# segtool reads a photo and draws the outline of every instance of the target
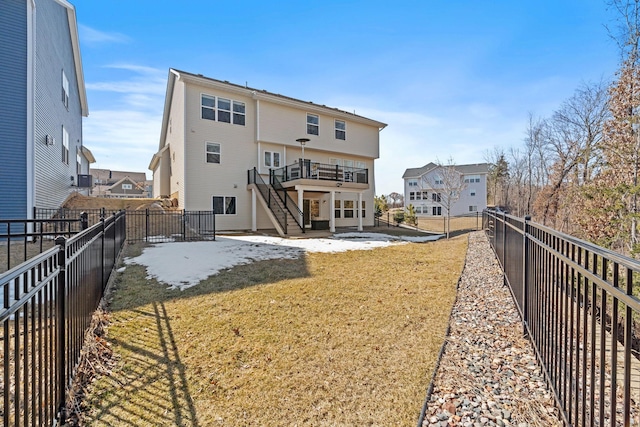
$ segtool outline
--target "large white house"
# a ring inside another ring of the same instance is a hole
[[[487,178],[489,165],[486,163],[449,166],[440,166],[433,163],[429,163],[422,167],[406,169],[403,175],[404,185],[404,194],[405,206],[413,205],[418,216],[440,216],[447,215],[444,191],[447,186],[447,179],[459,181],[459,185],[453,185],[453,189],[458,186],[459,192],[451,203],[449,215],[456,216],[480,212],[487,207]]]
[[[361,227],[374,224],[374,162],[379,156],[379,133],[387,124],[333,108],[170,68],[158,151],[152,158],[149,168],[153,173],[154,197],[172,197],[184,210],[215,210],[217,230],[244,230],[275,229],[282,235],[298,234],[304,229],[318,229],[345,226]]]

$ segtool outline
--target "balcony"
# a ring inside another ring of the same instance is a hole
[[[356,189],[365,189],[369,188],[368,179],[368,169],[349,167],[313,162],[307,159],[304,160],[300,159],[298,161],[290,165],[272,171],[273,176],[286,188],[292,187],[296,185],[304,185],[326,187],[342,187]]]

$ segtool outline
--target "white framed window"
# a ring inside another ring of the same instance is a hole
[[[314,135],[319,135],[319,116],[317,115],[307,113],[307,134]]]
[[[408,181],[408,185],[409,187],[418,186],[418,181],[415,179],[409,179]]]
[[[437,176],[434,179],[434,184],[437,185],[443,185],[444,183],[444,182],[442,178],[443,177]]]
[[[470,196],[475,196],[476,194],[476,190],[474,189],[470,189]]]
[[[480,181],[480,175],[469,175],[464,177],[464,182],[467,183],[479,183]]]
[[[68,165],[69,163],[69,134],[67,130],[66,130],[64,126],[62,126],[62,161],[63,163]]]
[[[205,143],[206,155],[206,163],[210,163],[219,164],[221,163],[221,148],[219,143],[207,142]]]
[[[216,121],[215,108],[215,97],[209,95],[201,94],[201,119],[211,120]]]
[[[334,217],[337,219],[341,218],[341,200],[335,200],[334,205]]]
[[[437,202],[441,202],[441,194],[439,193],[432,193],[432,201]]]
[[[264,154],[264,166],[267,167],[279,168],[281,164],[280,159],[280,154],[279,152],[275,152],[265,151]]]
[[[428,191],[424,190],[422,192],[422,199],[424,200],[428,200]]]
[[[231,121],[231,100],[223,98],[218,97],[217,102],[217,117],[218,115],[217,121],[221,122],[230,123]]]
[[[344,218],[354,218],[354,201],[352,200],[345,200],[344,203]]]
[[[132,184],[128,183],[123,183],[122,185],[122,189],[125,190],[132,190],[133,188]]]
[[[64,106],[68,109],[69,105],[69,82],[63,69],[62,71],[62,102]]]
[[[365,218],[366,216],[366,203],[363,199],[361,206],[361,212],[362,218]]]
[[[213,204],[213,208],[214,214],[219,215],[236,215],[236,196],[213,196],[212,200]]]
[[[411,191],[409,194],[409,200],[415,200],[415,192]]]
[[[432,207],[432,215],[435,216],[441,216],[442,214],[442,208],[439,206],[437,206]]]
[[[334,158],[330,158],[329,161],[331,165],[343,166],[343,162],[342,159]]]
[[[76,172],[77,174],[81,174],[82,172],[82,161],[79,148],[78,150],[77,148],[76,159]]]
[[[346,124],[344,121],[340,120],[335,120],[335,139],[344,140],[346,140]]]
[[[477,206],[469,206],[469,212],[477,212]]]
[[[245,107],[245,103],[237,101],[233,101],[233,124],[240,125],[244,126],[245,124],[246,111]]]

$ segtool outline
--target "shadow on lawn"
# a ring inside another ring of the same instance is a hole
[[[121,425],[126,426],[155,425],[200,426],[190,387],[194,386],[194,370],[188,371],[186,366],[192,366],[180,355],[189,341],[176,342],[175,321],[186,313],[180,310],[203,310],[189,305],[194,297],[234,291],[253,286],[308,276],[305,256],[298,259],[283,259],[255,262],[248,265],[239,265],[215,275],[184,291],[167,289],[167,285],[147,277],[146,269],[139,265],[129,265],[124,272],[118,274],[107,297],[113,322],[112,327],[120,330],[110,334],[110,340],[118,355],[120,368],[111,374],[106,384],[96,389],[89,399],[91,410],[88,416],[91,425]],[[140,247],[129,247],[127,256],[135,256],[140,253]],[[203,311],[202,316],[212,315]]]

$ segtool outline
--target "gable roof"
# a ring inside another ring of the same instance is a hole
[[[304,101],[294,98],[250,87],[246,85],[240,85],[203,76],[202,74],[195,74],[171,68],[170,67],[168,78],[159,146],[159,151],[162,150],[166,135],[166,131],[168,126],[168,119],[171,107],[171,99],[176,80],[182,80],[241,94],[254,99],[270,101],[279,104],[287,105],[299,108],[303,107],[308,111],[329,114],[336,117],[358,122],[371,126],[376,126],[380,130],[385,128],[387,124],[377,121],[349,112],[335,108],[313,103],[309,101]],[[153,157],[149,169],[158,160]]]
[[[144,188],[142,187],[132,179],[130,177],[126,176],[116,182],[107,188],[110,190],[114,188],[115,187],[127,182],[127,181],[132,184],[135,189],[140,190],[144,190]]]
[[[75,71],[80,100],[80,103],[82,116],[87,117],[89,113],[84,78],[78,33],[76,14],[74,6],[66,0],[53,0],[56,2],[65,8],[66,8],[73,54],[74,59]]]
[[[454,165],[457,171],[463,174],[488,174],[489,164],[487,163],[479,163],[477,164]],[[418,178],[436,168],[440,166],[431,162],[420,168],[412,168],[406,169],[402,177],[403,179],[414,178]]]

